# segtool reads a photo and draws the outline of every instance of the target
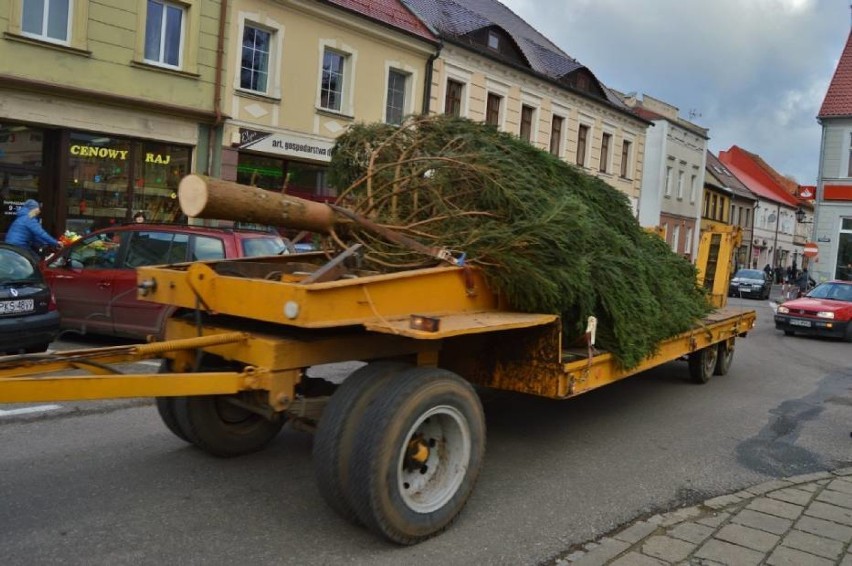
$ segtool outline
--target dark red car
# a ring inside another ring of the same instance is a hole
[[[276,232],[214,228],[200,226],[143,224],[136,223],[96,231],[76,241],[48,260],[43,268],[44,275],[55,296],[61,318],[61,328],[76,331],[144,339],[147,335],[160,335],[164,322],[174,311],[173,307],[137,300],[136,267],[196,261],[275,255],[289,252],[289,247]]]
[[[818,285],[803,297],[785,302],[779,306],[774,317],[776,329],[783,330],[786,335],[797,333],[839,338],[852,342],[852,281],[834,280]]]

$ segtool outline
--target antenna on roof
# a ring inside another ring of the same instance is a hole
[[[702,117],[702,114],[696,109],[690,109],[688,112],[688,116],[690,121],[695,120],[693,119],[698,118]],[[850,5],[850,8],[852,8],[852,5]]]

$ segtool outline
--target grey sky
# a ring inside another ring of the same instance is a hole
[[[717,154],[735,144],[764,158],[777,171],[807,185],[816,184],[821,130],[815,119],[850,30],[850,8],[847,0],[500,0],[590,70],[605,84],[623,92],[645,93],[680,108],[680,116],[710,129],[709,149]]]

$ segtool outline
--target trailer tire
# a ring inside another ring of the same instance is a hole
[[[414,368],[396,376],[373,401],[361,422],[352,454],[350,489],[352,504],[360,521],[372,530],[398,544],[414,544],[442,532],[456,519],[472,493],[481,468],[485,450],[485,422],[480,400],[471,385],[453,373],[436,368]]]
[[[379,361],[370,363],[356,370],[348,376],[332,395],[323,413],[314,436],[312,457],[315,477],[320,493],[328,505],[345,519],[358,524],[357,516],[351,505],[349,489],[349,469],[354,441],[358,428],[367,408],[387,381],[397,374],[412,366],[401,362]]]
[[[699,384],[703,384],[708,382],[712,376],[715,369],[718,357],[718,349],[716,345],[712,345],[690,353],[688,359],[689,373],[692,381]]]
[[[155,397],[157,411],[162,421],[170,432],[183,441],[193,443],[181,428],[175,412],[175,397]],[[164,359],[161,363],[158,373],[168,373],[170,370],[169,359]]]
[[[718,344],[718,351],[716,365],[715,363],[714,375],[721,376],[727,375],[731,366],[734,354],[734,346],[733,342],[728,343],[726,340]]]
[[[206,395],[174,398],[173,408],[179,427],[193,444],[212,455],[225,458],[238,456],[258,451],[266,446],[280,431],[286,420],[282,414],[276,414],[273,420],[228,402],[229,395]]]

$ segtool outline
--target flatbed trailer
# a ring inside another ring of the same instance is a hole
[[[413,544],[444,530],[453,522],[471,494],[485,454],[485,421],[475,386],[518,392],[556,399],[567,399],[673,361],[685,358],[689,377],[700,384],[729,371],[737,337],[745,336],[755,325],[755,312],[724,307],[728,272],[723,265],[735,242],[735,231],[708,233],[699,275],[720,307],[687,331],[659,343],[656,353],[631,369],[622,368],[610,353],[596,350],[591,339],[581,347],[563,348],[561,318],[551,314],[512,312],[476,268],[451,265],[386,274],[369,272],[346,266],[346,253],[330,260],[319,253],[138,268],[139,294],[146,299],[179,307],[161,342],[0,358],[0,403],[141,397],[154,397],[161,420],[178,437],[216,456],[233,457],[261,449],[275,437],[285,422],[315,432],[313,453],[315,476],[324,500],[344,517],[361,523],[397,544]],[[337,386],[306,375],[311,366],[353,360],[367,362]],[[121,374],[116,365],[155,357],[164,359],[160,374]]]

